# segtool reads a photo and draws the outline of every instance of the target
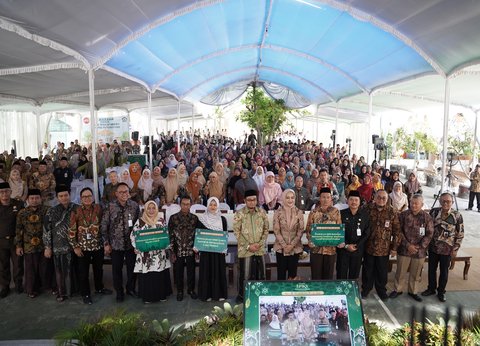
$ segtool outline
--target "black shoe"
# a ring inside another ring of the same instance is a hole
[[[446,302],[446,298],[444,294],[438,294],[437,296],[439,301],[442,302]]]
[[[192,299],[194,300],[198,298],[198,295],[194,292],[196,291],[189,291],[191,292],[186,292],[190,295],[191,299]]]
[[[106,295],[110,295],[114,292],[111,290],[106,288],[102,288],[104,289],[98,290],[94,293],[99,294]]]
[[[184,292],[178,292],[177,295],[177,301],[182,301],[184,296],[183,293]]]
[[[0,298],[4,298],[7,297],[10,292],[10,288],[6,287],[8,288],[2,288],[4,289],[0,290]]]
[[[362,291],[361,294],[361,298],[363,299],[367,299],[369,294],[369,292]]]
[[[91,305],[93,303],[91,297],[89,296],[84,296],[83,299],[83,303],[89,305]]]
[[[395,299],[396,298],[400,295],[404,293],[402,292],[392,291],[389,296],[389,298]]]
[[[126,294],[132,297],[137,298],[139,297],[137,293],[138,292],[132,291],[127,291]]]
[[[436,292],[432,290],[428,289],[424,291],[420,294],[423,296],[430,296],[436,294]]]
[[[235,301],[236,301],[237,304],[239,304],[243,303],[243,298],[241,296],[237,296]]]
[[[383,301],[387,301],[389,298],[389,296],[385,293],[386,294],[382,294],[380,295],[379,293],[379,298]]]
[[[124,301],[124,297],[123,293],[122,295],[117,294],[116,298],[116,302],[119,303],[123,302]]]
[[[472,210],[472,208],[468,208],[465,210],[470,211]]]
[[[418,302],[422,302],[423,300],[418,294],[410,293],[408,293],[408,295]]]

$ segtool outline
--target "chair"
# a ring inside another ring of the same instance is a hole
[[[177,213],[181,210],[181,207],[177,204],[172,204],[169,206],[164,205],[165,213],[165,220],[166,224],[168,224],[170,216]]]
[[[201,212],[205,212],[207,209],[207,207],[201,204],[195,204],[190,207],[190,211],[191,213],[195,213],[199,211]]]
[[[230,206],[226,203],[220,203],[219,208],[221,210],[228,210],[226,211],[230,210]]]
[[[245,206],[245,204],[240,204],[236,206],[235,211],[238,211],[244,208]]]

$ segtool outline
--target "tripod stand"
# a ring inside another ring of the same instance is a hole
[[[452,193],[456,208],[457,212],[459,210],[458,205],[458,203],[455,191],[451,191],[451,183],[452,177],[456,179],[459,179],[454,175],[452,173],[453,159],[449,159],[449,169],[446,176],[445,181],[447,181],[447,191]],[[443,183],[439,191],[435,196],[434,194],[435,199],[432,208],[434,208],[436,203],[438,200],[443,191],[442,192],[443,187]]]

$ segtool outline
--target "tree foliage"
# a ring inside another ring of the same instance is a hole
[[[391,141],[391,145],[396,144],[396,148],[402,150],[407,153],[412,153],[416,152],[417,140],[419,144],[419,150],[426,153],[430,153],[434,154],[438,152],[438,144],[435,139],[424,132],[416,131],[412,134],[407,134],[403,128],[398,128],[395,132],[393,136],[387,135],[387,143]]]
[[[257,139],[259,144],[262,145],[271,140],[279,132],[281,128],[287,121],[287,113],[295,113],[301,115],[305,112],[296,110],[292,110],[286,107],[283,100],[276,100],[269,97],[260,89],[254,86],[248,90],[246,97],[242,101],[246,109],[241,112],[237,117],[237,119],[245,123],[250,127],[257,131]]]

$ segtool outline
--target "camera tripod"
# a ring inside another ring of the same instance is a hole
[[[444,192],[450,192],[453,196],[457,212],[459,210],[458,205],[458,203],[455,191],[454,192],[451,188],[451,184],[452,178],[459,179],[454,175],[452,173],[453,160],[449,160],[449,169],[446,176],[445,181],[447,181],[447,188]],[[435,199],[432,208],[434,208],[437,201],[442,193],[443,185],[442,185],[440,189],[436,195],[434,195]]]

